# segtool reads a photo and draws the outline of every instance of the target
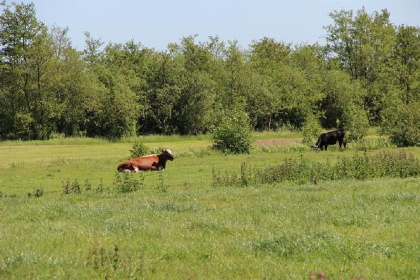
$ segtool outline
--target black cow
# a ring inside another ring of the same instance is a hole
[[[345,149],[346,147],[347,142],[345,136],[345,131],[343,127],[339,127],[337,130],[324,133],[322,133],[319,137],[317,143],[312,147],[316,150],[321,149],[322,151],[324,146],[326,151],[328,149],[328,145],[333,145],[337,143],[337,140],[339,143],[340,149],[343,145]]]

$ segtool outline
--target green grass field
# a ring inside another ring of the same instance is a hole
[[[59,139],[43,142],[0,142],[0,279],[316,279],[316,274],[321,270],[331,279],[420,279],[420,182],[419,178],[331,181],[305,185],[282,183],[255,185],[244,187],[221,187],[213,184],[212,172],[239,172],[243,162],[256,167],[269,167],[288,158],[304,157],[318,162],[333,161],[340,156],[351,156],[364,150],[371,154],[386,151],[399,151],[394,147],[354,146],[343,152],[334,147],[329,152],[315,152],[299,143],[299,133],[256,133],[257,145],[252,153],[247,155],[223,155],[210,150],[210,138],[205,136],[189,137],[150,136],[113,143],[94,139]],[[141,141],[151,148],[170,147],[177,157],[163,172],[130,174],[130,180],[144,180],[139,190],[129,193],[118,193],[115,186],[117,164],[129,157],[129,151],[135,141]],[[64,187],[78,185],[80,192],[63,193]],[[420,154],[420,148],[404,149],[418,158]]]

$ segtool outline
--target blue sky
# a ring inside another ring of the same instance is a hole
[[[420,26],[420,0],[372,0],[368,1],[350,0],[237,0],[172,0],[41,0],[22,0],[26,3],[33,2],[37,13],[37,18],[49,26],[56,25],[69,28],[69,36],[74,47],[80,50],[84,48],[84,32],[88,30],[93,38],[100,39],[105,43],[124,43],[132,39],[136,42],[140,42],[143,46],[153,48],[157,50],[165,50],[169,42],[179,42],[183,37],[198,34],[197,41],[207,41],[209,36],[218,36],[222,41],[237,40],[244,49],[253,41],[268,37],[288,43],[299,44],[325,43],[325,37],[326,33],[323,27],[332,23],[329,13],[335,10],[357,10],[363,7],[370,13],[386,8],[391,14],[391,22],[397,25],[404,24],[414,26]]]

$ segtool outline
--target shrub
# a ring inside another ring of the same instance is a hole
[[[234,154],[248,153],[251,151],[252,145],[252,132],[248,116],[245,112],[241,111],[232,111],[232,113],[228,115],[226,114],[222,118],[219,126],[217,127],[213,136],[213,148],[221,151],[227,153],[236,153]]]
[[[383,122],[382,123],[381,132],[385,134],[389,134],[391,140],[395,145],[400,146],[420,146],[420,110],[418,110],[420,102],[413,102],[409,104],[404,106],[403,105],[388,109],[384,114]]]
[[[343,120],[344,126],[346,130],[346,137],[350,140],[360,140],[364,138],[367,134],[369,126],[368,118],[366,113],[363,107],[352,104],[348,104],[347,109],[343,113]]]
[[[140,142],[136,143],[134,143],[132,149],[130,149],[130,157],[133,158],[139,157],[147,154],[150,152],[148,147],[144,144]]]
[[[26,113],[18,113],[14,116],[15,130],[15,135],[17,139],[28,140],[32,138],[33,137],[31,127],[33,126],[34,120],[30,114]]]
[[[302,128],[303,139],[303,143],[313,145],[317,140],[319,136],[322,132],[323,130],[319,121],[314,115],[310,114],[309,114]]]

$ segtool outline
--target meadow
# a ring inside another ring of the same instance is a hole
[[[333,165],[340,162],[340,158],[374,157],[380,154],[408,154],[408,164],[420,158],[420,148],[397,148],[377,136],[368,137],[363,143],[351,143],[345,152],[333,146],[328,152],[315,152],[300,142],[301,136],[298,132],[256,133],[255,147],[251,154],[239,155],[224,155],[210,149],[211,139],[207,136],[151,136],[128,139],[113,143],[98,139],[55,139],[47,141],[0,142],[0,279],[321,279],[323,274],[330,279],[420,279],[420,181],[417,176],[388,176],[364,177],[357,179],[260,181],[244,182],[241,173],[245,164],[249,170],[278,171],[275,166],[303,158],[309,162]],[[153,150],[168,146],[175,153],[176,159],[168,163],[166,171],[121,175],[116,172],[117,164],[129,157],[129,151],[134,142],[142,142]]]

